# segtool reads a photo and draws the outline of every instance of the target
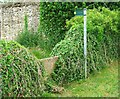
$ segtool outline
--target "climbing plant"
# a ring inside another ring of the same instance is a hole
[[[91,9],[95,8],[99,9],[100,8],[105,7],[111,10],[118,10],[119,6],[119,4],[120,2],[113,3],[109,2],[110,3],[104,2],[90,2],[92,3],[88,2],[59,2],[55,1],[57,2],[41,2],[40,5],[40,23],[39,30],[38,30],[41,34],[41,40],[44,44],[46,46],[41,46],[43,47],[47,47],[48,45],[51,50],[55,45],[56,44],[60,41],[64,39],[65,33],[67,30],[65,26],[66,24],[66,20],[68,20],[72,18],[73,16],[74,18],[74,12],[76,8],[84,8]]]
[[[40,21],[39,32],[41,32],[43,36],[44,40],[42,41],[45,42],[45,45],[51,47],[49,48],[53,48],[53,45],[54,47],[56,43],[57,43],[64,38],[66,30],[65,26],[66,24],[66,20],[68,20],[72,17],[74,16],[75,5],[76,7],[78,4],[79,3],[67,2],[41,2],[40,5]],[[82,3],[80,3],[79,7],[81,6],[82,8]]]
[[[91,72],[96,71],[101,69],[107,65],[107,63],[111,62],[112,59],[114,59],[118,58],[117,47],[117,43],[114,37],[112,36],[116,36],[116,34],[120,35],[117,28],[118,22],[118,18],[117,16],[118,12],[110,11],[109,9],[103,8],[102,7],[102,12],[97,10],[98,9],[88,10],[87,13],[87,34],[88,32],[87,39],[88,43],[87,48],[87,67],[88,65],[87,72],[88,76]],[[71,20],[67,21],[66,26],[69,30],[66,34],[64,40],[63,40],[57,44],[56,45],[53,49],[52,53],[51,54],[52,56],[56,55],[59,56],[59,59],[57,63],[56,64],[57,66],[52,76],[55,81],[59,84],[60,84],[83,78],[86,76],[84,76],[85,72],[84,64],[83,43],[83,17],[79,16],[75,17],[74,16]],[[108,11],[108,15],[107,13]],[[109,29],[108,27],[109,25]]]
[[[26,48],[25,48],[19,44],[13,41],[5,41],[1,40],[0,43],[0,76],[2,76],[2,83],[1,87],[2,91],[2,96],[5,97],[20,97],[41,96],[44,90],[44,86],[43,82],[42,75],[43,68],[40,62],[32,55],[28,52]],[[41,70],[41,75],[38,75],[38,68],[42,69]]]

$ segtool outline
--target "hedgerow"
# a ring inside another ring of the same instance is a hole
[[[118,34],[120,37],[117,26],[118,24],[118,17],[117,15],[118,13],[105,8],[102,8],[102,12],[97,11],[96,9],[86,11],[88,12],[87,15],[87,39],[88,43],[87,48],[87,67],[88,65],[87,72],[88,76],[91,72],[99,70],[108,65],[106,64],[112,61],[111,60],[118,58],[117,47],[118,42],[116,41]],[[75,17],[74,16],[71,20],[67,22],[67,26],[66,26],[69,30],[66,34],[64,40],[63,40],[57,44],[56,45],[53,49],[52,53],[51,54],[52,56],[56,55],[59,56],[59,59],[57,63],[55,64],[57,65],[55,70],[52,76],[55,81],[60,84],[83,78],[85,77],[84,74],[85,74],[84,61],[85,60],[84,58],[83,45],[84,47],[83,38],[83,34],[84,36],[83,29],[83,17],[79,16]],[[117,37],[116,35],[117,33]]]
[[[119,6],[120,2],[116,3],[111,2],[113,3],[108,2],[110,3],[105,2],[103,3],[98,2],[100,3],[94,2],[41,2],[40,5],[40,21],[39,32],[41,32],[41,33],[45,39],[41,42],[45,42],[45,46],[44,47],[48,46],[52,49],[55,45],[56,44],[60,41],[64,39],[65,33],[67,30],[65,26],[66,24],[66,20],[72,19],[70,18],[74,17],[74,14],[75,8],[86,8],[91,9],[96,8],[98,9],[102,7],[107,7],[109,9],[114,10],[118,10],[119,8]]]
[[[42,41],[47,43],[45,43],[46,45],[44,46],[49,46],[49,48],[53,48],[57,42],[58,43],[60,40],[64,39],[65,34],[66,30],[65,26],[66,24],[66,22],[67,18],[69,20],[72,16],[73,18],[74,14],[75,6],[79,4],[78,3],[68,2],[41,2],[40,5],[40,21],[39,32],[41,32],[41,33],[45,39]],[[82,7],[82,3],[81,3],[78,5]]]
[[[2,96],[5,97],[28,97],[33,96],[31,97],[37,96],[41,96],[42,93],[44,89],[44,86],[42,76],[43,72],[43,68],[40,62],[32,55],[28,52],[26,48],[25,48],[19,44],[13,41],[5,41],[1,40],[0,43],[0,74],[2,77]],[[38,68],[41,68],[41,75],[38,75]]]

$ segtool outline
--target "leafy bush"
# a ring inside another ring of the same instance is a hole
[[[24,30],[21,34],[20,32],[18,36],[16,39],[17,42],[26,47],[34,47],[39,46],[40,37],[39,39],[40,36],[39,33],[35,32],[30,32],[32,31],[24,32]]]
[[[104,11],[100,12],[95,9],[87,11],[87,33],[88,31],[87,39],[88,43],[87,48],[87,64],[88,68],[87,69],[87,74],[88,74],[94,71],[102,69],[106,64],[112,60],[117,58],[117,48],[116,44],[119,42],[115,42],[115,40],[116,38],[111,37],[114,36],[119,33],[118,32],[117,27],[118,21],[117,17],[113,17],[113,15],[117,16],[117,13],[104,8],[102,10]],[[84,70],[84,65],[83,42],[83,17],[80,16],[72,18],[69,22],[68,20],[67,25],[66,27],[70,30],[66,33],[64,40],[63,40],[57,44],[56,45],[53,49],[51,55],[55,56],[53,55],[59,56],[59,59],[57,63],[56,64],[57,66],[54,73],[53,74],[53,78],[56,82],[60,84],[66,82],[68,82],[82,78],[84,78],[84,74],[85,68]],[[106,15],[106,12],[109,12],[109,16]],[[109,24],[109,29],[108,27]]]
[[[53,50],[51,54],[54,56],[54,55],[59,56],[59,59],[57,63],[56,64],[57,66],[53,75],[53,79],[57,81],[60,84],[67,82],[68,82],[82,78],[84,78],[85,77],[84,72],[84,61],[83,44],[83,32],[82,34],[79,30],[81,27],[77,25],[75,28],[76,29],[72,28],[68,31],[68,34],[74,34],[71,37],[67,38],[66,38],[56,45]],[[88,47],[88,63],[87,63],[89,68],[88,69],[88,74],[95,69],[96,70],[101,69],[101,66],[104,65],[104,60],[106,59],[102,58],[103,51],[100,56],[99,47],[101,50],[101,45],[100,47],[96,37],[92,34],[88,37],[89,42]],[[97,46],[98,48],[98,49],[96,48]]]
[[[2,96],[5,97],[7,96],[12,97],[22,97],[37,96],[41,96],[42,93],[44,89],[44,86],[42,76],[38,75],[38,67],[41,68],[41,73],[42,75],[43,68],[40,62],[33,56],[29,53],[28,53],[27,49],[22,46],[19,44],[13,41],[0,41],[0,69],[2,77]]]
[[[98,9],[105,6],[106,7],[107,7],[112,10],[117,9],[119,9],[119,6],[120,2],[112,3],[114,2],[110,3],[111,2],[107,3],[108,2],[104,3],[100,2],[99,3],[95,2],[96,3],[92,2],[93,3],[88,2],[84,3],[86,2],[41,2],[40,5],[40,26],[39,28],[46,37],[47,39],[48,37],[48,42],[46,43],[50,42],[50,45],[48,44],[52,48],[55,44],[61,40],[63,40],[65,35],[65,33],[67,29],[65,27],[66,23],[66,19],[67,20],[71,19],[74,15],[74,12],[75,8],[86,8],[91,9],[96,8]]]
[[[76,5],[78,4],[71,2],[41,2],[40,5],[40,24],[39,31],[44,35],[46,39],[46,43],[49,45],[46,45],[50,47],[48,48],[54,48],[52,47],[56,45],[55,44],[64,38],[66,29],[65,27],[66,23],[66,20],[69,19],[74,16],[74,12],[75,6]],[[78,6],[82,6],[82,2],[81,4]]]
[[[98,42],[104,42],[103,43],[103,44],[101,43],[101,47],[103,45],[105,44],[107,52],[108,56],[112,58],[114,54],[115,56],[118,54],[114,51],[112,50],[117,50],[118,40],[118,39],[120,36],[118,25],[119,25],[119,18],[118,16],[119,12],[117,11],[111,11],[107,8],[102,7],[104,8],[97,10],[99,9],[88,10],[87,13],[87,32],[94,35],[96,38]],[[79,31],[81,32],[79,33],[83,33],[83,17],[75,17],[73,18],[69,21],[67,21],[67,25],[66,26],[69,30],[71,27],[75,27],[75,25],[79,25],[81,27]],[[66,38],[71,36],[72,35],[68,34],[67,33]],[[112,55],[111,53],[112,51]],[[115,52],[115,54],[113,53]]]

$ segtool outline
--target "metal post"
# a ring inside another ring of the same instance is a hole
[[[87,24],[86,26],[87,22],[87,18],[86,13],[87,15],[87,10],[88,9],[84,8],[84,52],[85,64],[85,78],[87,78]]]

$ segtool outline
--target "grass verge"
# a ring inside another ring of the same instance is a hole
[[[45,93],[44,96],[47,97],[77,97],[75,96],[80,97],[118,97],[119,93],[118,92],[118,61],[115,61],[113,62],[107,67],[96,73],[91,74],[86,80],[82,80],[76,81],[66,85],[64,85],[65,90],[61,94]]]

